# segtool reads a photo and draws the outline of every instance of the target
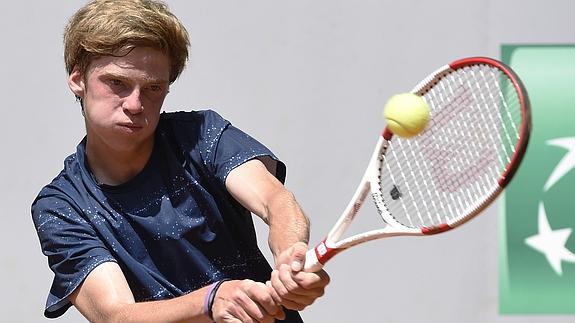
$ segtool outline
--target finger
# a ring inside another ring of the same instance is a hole
[[[238,304],[246,315],[246,319],[249,318],[249,322],[261,322],[265,320],[266,316],[268,316],[264,309],[260,306],[250,297],[249,292],[238,292],[236,296],[236,300]]]
[[[274,294],[279,296],[279,302],[283,301],[282,300],[282,295],[288,294],[289,292],[282,282],[279,277],[279,270],[273,270],[271,275],[270,282],[271,285],[275,292],[276,293]]]
[[[292,271],[297,272],[301,271],[303,269],[305,261],[305,257],[307,252],[307,248],[306,244],[302,242],[298,242],[292,246],[291,259],[292,257],[290,265]]]
[[[306,283],[306,278],[310,279],[314,278],[305,273],[299,272],[294,274],[291,270],[286,270],[286,268],[281,268],[278,271],[278,277],[281,282],[289,294],[298,295],[306,295],[307,292],[302,283]],[[300,278],[296,282],[296,276]]]
[[[276,304],[281,304],[282,300],[273,287],[271,281],[267,281],[265,284],[267,288],[275,303]],[[275,318],[280,320],[284,320],[285,318],[285,312],[284,312],[282,307],[278,306],[279,311],[275,314]]]
[[[247,290],[248,295],[252,301],[254,301],[260,308],[264,312],[269,316],[275,316],[279,312],[281,312],[281,308],[277,305],[271,293],[269,288],[263,283],[256,283]]]
[[[243,323],[242,320],[235,318],[225,318],[220,321],[220,322],[225,323]]]
[[[282,301],[282,306],[286,308],[287,309],[297,311],[303,311],[306,307],[310,305],[310,304],[307,305],[294,302],[290,300],[284,299],[286,300]]]
[[[286,317],[286,315],[284,311],[283,307],[280,306],[279,309],[280,310],[276,313],[275,318],[279,320],[284,320]]]
[[[233,302],[229,302],[226,307],[225,311],[222,315],[218,317],[214,317],[216,322],[233,323],[239,323],[237,322],[245,323],[247,322],[254,323],[251,317],[247,314],[242,306]]]
[[[268,287],[270,294],[274,300],[277,304],[280,304],[282,300],[281,298],[276,291],[273,286],[271,282],[272,281],[267,281],[266,284],[267,288]]]
[[[301,304],[307,306],[313,302],[314,298],[309,296],[304,292],[302,293],[303,289],[300,288],[291,278],[290,270],[275,270],[272,275],[271,283],[276,292],[281,298],[281,304],[288,306],[292,310],[294,306],[285,301],[290,301],[294,303]]]
[[[325,287],[330,283],[330,277],[325,271],[321,270],[315,273],[299,272],[292,276],[292,279],[301,289],[299,294],[318,297],[323,295]]]

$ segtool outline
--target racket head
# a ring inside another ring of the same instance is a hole
[[[415,137],[406,139],[395,136],[386,128],[382,134],[388,145],[378,162],[373,162],[373,167],[378,169],[378,176],[371,179],[372,193],[377,205],[386,205],[380,212],[384,221],[392,227],[385,231],[400,231],[421,230],[421,234],[433,234],[443,232],[456,227],[476,216],[496,198],[510,181],[520,165],[528,144],[531,127],[531,116],[529,100],[524,86],[515,72],[504,64],[491,58],[474,57],[455,61],[437,70],[417,85],[411,92],[423,97],[430,108],[430,121],[425,131]]]
[[[491,204],[509,183],[520,165],[528,144],[531,127],[531,114],[528,96],[524,86],[514,71],[504,64],[491,58],[475,57],[455,61],[435,71],[416,86],[411,92],[423,97],[430,108],[430,121],[423,133],[408,139],[399,138],[386,127],[379,139],[364,176],[352,199],[334,226],[324,240],[308,251],[304,270],[313,272],[321,269],[326,262],[338,253],[355,245],[376,239],[395,236],[417,236],[441,233],[457,227],[471,219]],[[383,227],[344,238],[341,237],[355,217],[368,192],[372,195],[377,209],[385,223]]]

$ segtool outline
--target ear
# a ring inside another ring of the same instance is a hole
[[[71,90],[75,95],[77,97],[83,99],[85,94],[86,90],[83,74],[79,71],[77,67],[75,67],[70,75],[69,74],[68,81],[68,85]]]

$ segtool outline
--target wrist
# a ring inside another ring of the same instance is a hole
[[[213,319],[213,306],[218,289],[220,288],[223,283],[230,280],[226,278],[211,284],[206,294],[204,301],[204,308],[203,306],[204,314],[207,315],[212,321]]]

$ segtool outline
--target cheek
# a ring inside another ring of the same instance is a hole
[[[147,118],[159,118],[165,97],[164,95],[164,97],[156,99],[147,99],[143,101],[144,110],[147,116]]]
[[[91,128],[105,128],[110,122],[109,114],[105,113],[97,103],[91,102],[93,103],[87,103],[85,109],[84,116],[86,124]]]
[[[119,105],[118,100],[113,98],[102,96],[97,95],[97,93],[91,92],[96,95],[89,94],[85,96],[84,103],[84,111],[86,122],[96,125],[105,126],[113,121],[114,113]]]
[[[167,93],[153,92],[149,93],[143,93],[142,98],[142,100],[145,107],[147,105],[154,108],[157,110],[160,110],[166,97],[167,97]]]
[[[119,98],[111,93],[108,89],[103,86],[99,86],[99,84],[95,84],[87,88],[85,97],[84,99],[87,105],[89,104],[92,110],[96,110],[95,113],[112,110],[121,105]]]
[[[151,127],[149,128],[155,129],[159,121],[160,117],[160,113],[159,109],[153,109],[146,110],[146,107],[145,110],[145,117],[147,125]]]

